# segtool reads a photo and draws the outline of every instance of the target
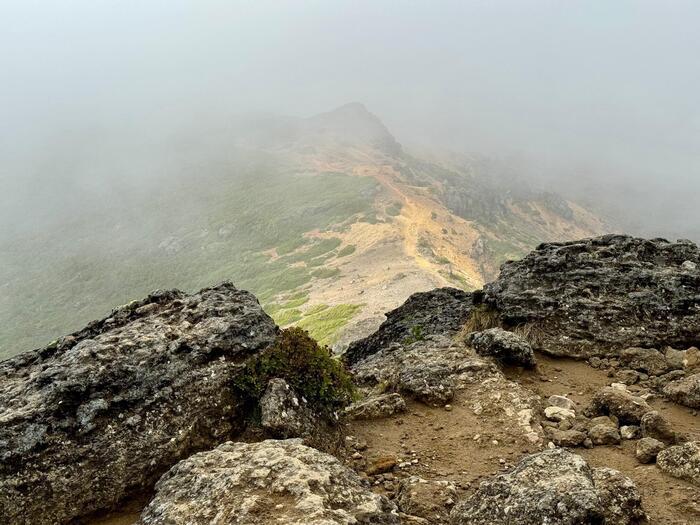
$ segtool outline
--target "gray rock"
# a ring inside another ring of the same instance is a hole
[[[620,427],[620,435],[621,439],[626,440],[631,440],[638,439],[641,434],[641,430],[639,426],[629,425],[624,426]]]
[[[665,448],[665,444],[659,440],[649,437],[642,437],[637,443],[635,455],[639,462],[645,464],[654,462],[659,452]]]
[[[652,408],[642,398],[635,396],[627,390],[618,386],[611,386],[605,387],[594,394],[591,403],[590,410],[593,414],[610,415],[617,417],[621,424],[638,425],[641,421],[642,416]]]
[[[700,372],[680,380],[674,381],[665,386],[663,390],[664,395],[675,402],[691,408],[700,408]]]
[[[694,441],[679,445],[671,446],[660,452],[657,457],[657,465],[661,470],[674,477],[686,480],[700,487],[700,441]]]
[[[575,403],[567,397],[559,395],[553,395],[548,398],[548,405],[551,406],[562,408],[569,410],[575,410]]]
[[[573,410],[562,408],[555,406],[550,406],[545,408],[544,412],[547,419],[560,422],[569,419],[575,418],[576,414]]]
[[[594,484],[599,497],[601,507],[604,509],[605,518],[604,525],[626,525],[647,522],[647,517],[642,507],[642,500],[641,495],[635,483],[618,471],[604,467],[593,469],[592,474]]]
[[[301,444],[300,440],[268,440],[257,443],[241,443],[227,442],[210,451],[196,454],[178,463],[158,481],[153,499],[143,511],[138,525],[167,525],[174,524],[205,525],[235,523],[239,525],[267,525],[271,523],[283,523],[287,525],[347,525],[361,523],[371,523],[379,525],[398,525],[400,521],[393,505],[383,497],[373,494],[356,473],[343,465],[334,457]]]
[[[613,355],[629,347],[660,348],[667,346],[683,349],[695,343],[700,332],[700,270],[696,267],[700,261],[700,249],[690,241],[669,242],[662,239],[649,240],[620,235],[607,235],[601,237],[569,242],[543,244],[520,261],[509,261],[504,264],[497,280],[484,288],[486,304],[497,310],[503,323],[507,326],[530,324],[537,328],[539,345],[544,351],[558,355],[585,357],[604,354]],[[697,265],[693,271],[681,266],[687,261]]]
[[[564,449],[552,449],[525,457],[514,468],[483,481],[474,493],[454,508],[451,515],[453,525],[540,525],[544,523],[551,525],[569,525],[611,523],[625,525],[644,523],[645,516],[640,503],[641,499],[634,483],[615,471],[594,472],[583,458]]]
[[[669,368],[673,370],[682,370],[684,367],[684,360],[686,352],[681,350],[677,350],[670,347],[667,347],[664,352],[664,355],[668,364]]]
[[[505,364],[533,368],[536,364],[534,353],[530,344],[524,338],[500,328],[492,328],[483,331],[470,334],[467,341],[474,349],[478,355],[492,357]]]
[[[670,370],[671,368],[664,355],[660,352],[654,349],[642,348],[628,348],[621,351],[620,356],[620,361],[623,366],[635,370],[645,372],[650,375],[660,375]]]
[[[284,439],[294,437],[303,437],[312,434],[316,427],[315,422],[316,418],[304,400],[300,399],[284,379],[274,378],[269,381],[266,390],[260,400],[261,420],[261,426],[273,437]]]
[[[386,418],[398,413],[402,413],[406,411],[406,403],[399,393],[389,393],[376,395],[355,403],[346,408],[345,412],[346,416],[349,420],[365,420]]]
[[[582,445],[587,436],[584,432],[578,431],[573,429],[567,430],[553,429],[549,429],[546,434],[554,444],[561,447],[576,447]]]
[[[276,326],[252,295],[226,283],[190,296],[178,291],[158,291],[143,300],[115,309],[108,318],[90,323],[85,329],[65,337],[49,347],[16,356],[0,364],[0,523],[41,525],[59,523],[112,506],[132,494],[149,490],[168,468],[191,453],[223,442],[242,432],[246,414],[231,387],[231,379],[237,375],[242,360],[271,344],[277,336]]]
[[[682,435],[674,430],[671,426],[670,422],[667,420],[657,411],[652,410],[643,415],[641,422],[641,436],[654,438],[667,444],[674,444],[683,441]]]
[[[619,444],[621,439],[618,429],[607,425],[599,424],[590,428],[588,435],[594,445],[606,445]]]
[[[365,338],[351,343],[344,354],[344,359],[351,365],[381,350],[386,350],[394,343],[402,344],[411,343],[431,335],[451,336],[458,333],[468,318],[473,306],[472,294],[450,287],[412,294],[400,307],[387,313],[386,318],[377,331]]]
[[[448,481],[426,480],[416,476],[401,480],[396,500],[399,510],[407,515],[425,519],[431,525],[449,524],[450,511],[457,499],[457,493],[454,484]]]

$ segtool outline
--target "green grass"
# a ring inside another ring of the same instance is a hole
[[[403,204],[399,202],[393,202],[391,205],[386,208],[386,213],[391,216],[396,216],[400,215]]]
[[[340,258],[348,256],[352,254],[356,251],[356,246],[354,245],[346,245],[337,252],[337,257]]]
[[[332,344],[337,339],[337,335],[340,329],[344,326],[360,311],[363,306],[362,304],[343,304],[334,306],[319,305],[309,310],[306,315],[295,325],[308,331],[311,336],[321,344],[328,345]]]
[[[313,277],[328,278],[336,276],[339,270],[292,265],[297,261],[305,263],[334,252],[341,244],[340,238],[310,240],[303,235],[314,230],[325,231],[357,215],[371,213],[376,183],[368,178],[329,173],[315,175],[299,174],[273,157],[261,156],[238,162],[198,167],[197,176],[176,177],[157,191],[119,206],[107,203],[90,217],[78,217],[46,231],[1,245],[0,284],[4,288],[0,298],[0,358],[41,346],[60,336],[81,328],[91,320],[106,316],[113,307],[143,297],[153,290],[175,288],[191,292],[227,279],[256,294],[261,302],[269,304],[309,283]],[[281,257],[274,260],[261,253],[276,247]]]

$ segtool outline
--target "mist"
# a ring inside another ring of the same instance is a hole
[[[49,224],[59,215],[79,217],[83,210],[118,195],[151,191],[179,167],[181,143],[196,141],[200,152],[226,150],[217,132],[238,115],[252,113],[308,116],[359,100],[381,119],[404,146],[518,159],[524,175],[568,197],[576,198],[614,217],[620,227],[641,234],[700,239],[700,109],[696,100],[700,87],[700,5],[696,2],[595,1],[353,2],[95,1],[39,2],[6,0],[0,7],[0,115],[0,217],[6,233]]]

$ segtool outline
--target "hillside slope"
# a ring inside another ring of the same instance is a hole
[[[227,278],[255,293],[280,326],[298,323],[322,342],[342,347],[347,341],[373,331],[383,319],[382,312],[400,305],[411,293],[450,284],[470,291],[495,276],[502,261],[519,257],[541,241],[590,236],[606,229],[601,221],[581,207],[549,193],[541,193],[501,177],[497,166],[486,161],[425,161],[406,153],[378,118],[356,103],[307,119],[268,117],[237,121],[216,136],[178,142],[176,150],[152,151],[151,156],[169,158],[160,175],[134,192],[115,193],[71,211],[68,219],[30,235],[0,240],[0,322],[0,358],[35,347],[106,313],[113,304],[125,303],[152,290],[176,287],[191,291]]]

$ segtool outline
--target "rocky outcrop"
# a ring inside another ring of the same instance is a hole
[[[601,237],[570,242],[543,244],[520,261],[505,263],[497,280],[484,288],[486,305],[498,311],[505,326],[531,325],[536,328],[538,346],[551,354],[579,357],[616,354],[626,348],[663,348],[667,346],[683,349],[698,343],[700,336],[700,249],[690,241],[669,242],[662,239],[648,240],[621,235],[608,235]]]
[[[562,449],[553,449],[525,457],[513,468],[484,481],[473,494],[454,508],[452,512],[452,525],[540,525],[544,523],[555,525],[599,524],[630,525],[644,523],[645,514],[641,506],[641,497],[633,482],[618,472],[610,469],[592,469],[582,457]]]
[[[0,523],[41,525],[59,523],[111,506],[131,494],[152,487],[156,480],[176,462],[199,450],[208,449],[234,437],[242,429],[244,417],[229,384],[245,358],[271,344],[277,336],[277,328],[252,295],[227,283],[189,295],[176,291],[155,292],[143,300],[115,309],[110,316],[43,348],[0,363]]]
[[[232,523],[240,525],[266,525],[272,523],[283,523],[287,525],[348,525],[362,523],[382,525],[399,525],[399,519],[394,506],[383,497],[372,493],[357,474],[343,465],[334,457],[303,445],[300,440],[269,440],[257,443],[225,443],[213,450],[196,454],[177,464],[157,482],[155,496],[142,513],[139,525],[164,525],[177,524],[204,525],[222,525]]]
[[[657,465],[661,470],[674,477],[688,481],[700,487],[700,441],[694,441],[683,444],[669,447],[659,452],[657,458]]]
[[[528,341],[514,333],[498,328],[493,328],[482,331],[473,333],[468,336],[467,341],[475,350],[478,355],[493,357],[504,364],[509,365],[522,366],[526,368],[534,368],[536,364],[535,357],[531,346]]]
[[[459,332],[466,321],[472,308],[472,295],[459,289],[451,288],[440,288],[430,291],[413,294],[399,307],[387,313],[386,318],[377,331],[365,338],[352,343],[344,354],[346,362],[353,364],[395,343],[413,342],[431,335],[450,336]]]

